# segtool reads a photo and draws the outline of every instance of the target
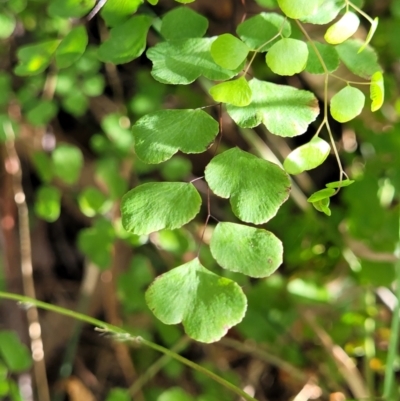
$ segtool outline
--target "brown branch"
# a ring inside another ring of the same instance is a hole
[[[36,298],[33,276],[33,272],[28,208],[25,195],[22,184],[22,172],[20,160],[15,148],[15,135],[12,127],[9,122],[3,127],[7,137],[5,144],[7,155],[5,166],[7,172],[12,175],[13,183],[14,200],[16,204],[18,212],[19,243],[20,249],[20,262],[24,295],[32,298]],[[42,401],[50,401],[50,397],[46,372],[46,368],[44,356],[43,344],[41,336],[41,327],[37,308],[33,306],[27,310],[27,317],[29,328],[29,334],[31,345],[32,356],[34,361],[34,372],[38,394],[38,398]]]

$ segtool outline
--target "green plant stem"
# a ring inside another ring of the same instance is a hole
[[[0,298],[12,300],[28,305],[31,304],[39,308],[47,310],[67,316],[98,327],[102,331],[114,335],[118,339],[133,341],[144,345],[160,352],[172,358],[209,377],[215,381],[248,401],[258,401],[252,397],[241,389],[205,368],[191,361],[168,349],[143,338],[135,336],[127,331],[111,324],[109,324],[95,318],[58,306],[39,301],[22,295],[4,292],[0,292]]]
[[[395,401],[399,398],[392,394],[392,390],[394,379],[394,373],[393,368],[395,360],[397,355],[398,349],[398,340],[400,332],[400,264],[400,260],[395,263],[396,279],[396,294],[397,302],[393,311],[390,338],[387,358],[386,362],[384,384],[383,398],[388,401]],[[399,243],[397,252],[398,254],[400,245]]]

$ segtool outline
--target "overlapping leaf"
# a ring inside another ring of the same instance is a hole
[[[322,0],[319,5],[315,13],[308,17],[302,19],[302,21],[307,23],[324,25],[327,24],[336,18],[340,11],[344,8],[346,4],[346,0]]]
[[[179,150],[185,153],[199,153],[204,152],[217,135],[219,130],[219,126],[216,120],[211,117],[205,111],[197,109],[195,110],[191,109],[183,110],[175,109],[177,110],[163,110],[148,114],[143,117],[136,122],[133,127],[133,132],[135,139],[135,151],[139,158],[147,163],[153,164],[162,162],[170,158]]]
[[[218,276],[202,266],[197,258],[190,262],[175,268],[157,278],[146,292],[146,301],[150,309],[159,320],[166,324],[177,324],[182,322],[186,333],[195,340],[206,343],[218,341],[233,326],[237,324],[243,319],[247,306],[247,300],[240,286],[232,280]]]
[[[288,174],[298,174],[308,170],[314,169],[323,163],[328,156],[330,152],[330,145],[325,141],[318,137],[314,137],[310,142],[303,145],[297,148],[290,153],[285,160],[283,165]]]
[[[262,52],[268,51],[273,44],[281,38],[279,37],[273,40],[272,40],[281,30],[282,37],[289,37],[291,33],[291,25],[282,15],[275,13],[268,13],[262,12],[250,18],[239,24],[236,30],[237,33],[244,43],[252,50]]]
[[[224,268],[231,271],[239,272],[252,277],[265,277],[270,275],[282,264],[283,247],[281,242],[275,235],[268,231],[234,223],[219,223],[216,227],[213,233],[210,244],[210,249],[213,256],[220,265]]]
[[[290,181],[288,175],[279,167],[275,164],[252,155],[237,148],[233,148],[213,158],[206,168],[205,173],[205,178],[211,189],[215,194],[223,198],[229,198],[234,214],[243,221],[258,224],[264,223],[274,217],[281,205],[287,200],[290,190]]]
[[[109,38],[101,44],[98,50],[98,56],[101,61],[106,62],[110,62],[116,64],[121,64],[126,63],[140,56],[144,51],[146,47],[146,39],[149,28],[152,22],[151,18],[145,15],[141,15],[139,16],[135,16],[120,25],[118,25],[111,29]]]
[[[278,0],[278,4],[281,9],[287,16],[291,18],[296,19],[306,18],[311,16],[316,13],[321,0],[295,0],[297,1],[289,0]]]
[[[199,213],[201,202],[201,197],[193,185],[189,183],[169,182],[163,182],[161,183],[147,183],[139,186],[131,190],[123,196],[121,203],[122,226],[128,231],[138,235],[151,233],[165,228],[170,229],[178,228],[184,225],[193,219]]]
[[[246,44],[239,39],[234,36],[230,34],[223,34],[218,37],[211,45],[211,53],[212,57],[217,64],[223,68],[233,70],[239,67],[243,63],[247,56],[250,50]]]
[[[58,47],[55,53],[56,61],[58,68],[66,68],[70,66],[76,62],[82,55],[85,51],[88,42],[88,38],[86,30],[84,26],[78,26],[70,31],[61,42]]]
[[[363,46],[363,42],[354,39],[350,39],[335,47],[337,51],[341,60],[351,72],[363,78],[368,79],[377,71],[381,71],[382,70],[377,60],[378,58],[376,52],[371,47],[367,46],[362,52],[358,53],[359,49]]]
[[[79,18],[83,16],[89,12],[96,4],[96,0],[52,0],[49,5],[48,11],[51,16],[55,16],[63,18]]]
[[[257,126],[262,123],[266,126],[271,133],[286,137],[291,137],[302,134],[307,130],[309,124],[314,121],[319,113],[318,101],[312,93],[304,90],[300,90],[292,87],[279,85],[272,83],[258,80],[254,78],[248,83],[252,92],[252,101],[247,107],[238,107],[231,105],[227,106],[228,113],[238,125],[244,128],[252,128]]]
[[[323,44],[318,42],[314,42],[314,46],[315,45],[329,73],[334,72],[338,67],[340,63],[339,56],[334,46]],[[323,66],[313,47],[309,42],[308,44],[309,54],[305,70],[310,73],[315,74],[321,74],[325,73]]]
[[[283,38],[274,44],[270,49],[266,56],[266,63],[273,72],[279,75],[290,76],[299,73],[305,69],[308,57],[308,47],[303,41],[289,38]]]
[[[161,32],[162,35],[166,40],[183,39],[202,37],[205,33],[208,27],[208,19],[187,7],[178,7],[165,14],[162,19]]]
[[[49,66],[52,57],[58,46],[60,42],[59,40],[52,40],[34,44],[28,45],[20,47],[17,52],[19,63],[14,70],[16,74],[22,76],[38,74],[42,72]]]
[[[143,2],[143,0],[107,0],[104,6],[101,11],[101,15],[104,20],[108,26],[115,26],[124,22],[136,12],[138,8]]]
[[[324,37],[327,42],[331,44],[339,44],[343,42],[349,38],[354,35],[358,28],[360,23],[358,16],[354,12],[348,11],[336,22],[331,26],[327,30]]]
[[[243,63],[235,70],[225,69],[216,64],[212,57],[210,52],[211,46],[215,38],[195,38],[159,43],[146,52],[147,57],[153,62],[152,76],[161,83],[170,84],[188,84],[194,81],[202,75],[211,80],[225,81],[236,75],[243,68]]]
[[[250,104],[252,96],[251,90],[245,78],[243,76],[238,79],[226,82],[223,82],[212,87],[209,92],[215,101],[220,102],[231,104],[235,106],[240,107],[246,106]]]

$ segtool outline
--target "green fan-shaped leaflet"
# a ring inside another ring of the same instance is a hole
[[[341,60],[351,72],[363,78],[368,79],[376,72],[382,70],[378,62],[378,58],[376,52],[371,47],[367,46],[362,52],[358,53],[358,52],[363,45],[363,42],[354,39],[350,39],[336,46],[337,51]]]
[[[147,234],[164,229],[173,229],[181,227],[189,222],[198,214],[201,204],[201,197],[195,188],[191,183],[169,182],[148,183],[143,184],[131,190],[123,196],[121,203],[122,226],[128,231],[138,235]]]
[[[324,199],[330,198],[331,196],[335,194],[336,190],[333,188],[325,188],[314,193],[306,200],[311,203],[320,201]]]
[[[191,83],[202,75],[210,80],[223,81],[227,80],[238,74],[243,67],[244,63],[234,70],[225,69],[216,64],[211,55],[210,51],[212,43],[217,38],[195,38],[191,39],[177,40],[159,43],[155,46],[150,48],[146,53],[147,57],[153,62],[152,76],[159,82],[167,84],[181,84],[185,85]]]
[[[339,56],[334,46],[317,42],[314,43],[329,73],[333,72],[338,68],[340,63]],[[307,43],[309,54],[305,70],[312,74],[324,74],[325,72],[322,64],[315,51],[313,47],[310,43]]]
[[[312,93],[307,91],[258,80],[254,78],[248,83],[252,92],[252,101],[248,106],[242,107],[238,107],[231,105],[226,106],[229,114],[238,125],[244,128],[252,128],[257,126],[263,122],[270,132],[276,135],[287,137],[291,137],[303,134],[307,129],[309,124],[314,121],[319,113],[318,101]]]
[[[330,147],[329,143],[318,137],[314,137],[310,142],[303,145],[297,148],[290,153],[285,160],[283,165],[287,173],[292,174],[298,174],[308,170],[314,169],[323,163],[328,156],[330,152]]]
[[[126,63],[140,56],[144,51],[146,47],[146,39],[149,28],[152,22],[151,18],[144,15],[135,16],[120,25],[118,25],[111,29],[109,38],[101,44],[98,50],[98,56],[101,61],[106,62],[110,62],[116,64],[121,64]]]
[[[220,266],[228,270],[238,272],[253,277],[265,277],[270,275],[282,264],[283,247],[281,242],[275,235],[268,231],[234,223],[219,223],[216,227],[213,233],[210,244],[210,249],[213,256]]]
[[[220,83],[212,87],[209,92],[215,101],[220,102],[231,104],[235,106],[240,107],[246,106],[250,104],[252,97],[252,93],[248,83],[243,76],[238,79]]]
[[[257,224],[261,224],[266,222],[276,215],[279,208],[288,198],[290,190],[290,181],[288,175],[279,167],[275,164],[252,155],[237,148],[233,148],[213,158],[206,168],[205,173],[206,180],[211,190],[217,195],[223,198],[229,198],[233,212],[241,221]]]
[[[100,269],[103,270],[111,268],[111,254],[113,247],[113,243],[115,239],[115,232],[113,227],[108,220],[102,218],[95,221],[92,227],[83,229],[79,232],[77,244],[80,251]]]
[[[73,145],[67,144],[60,144],[52,153],[52,158],[54,173],[56,176],[68,184],[74,184],[78,180],[83,163],[84,162],[82,153],[79,148]]]
[[[231,327],[239,323],[244,317],[247,306],[247,300],[240,286],[230,279],[221,277],[204,268],[197,258],[187,263],[175,268],[160,276],[154,281],[146,292],[146,301],[150,309],[159,320],[166,324],[177,324],[181,321],[188,336],[200,342],[209,343],[217,341],[224,336]]]
[[[341,90],[333,96],[330,102],[330,111],[333,118],[338,121],[342,123],[349,121],[353,119],[360,114],[364,106],[365,102],[365,95],[359,89],[349,86],[347,86]]]
[[[370,97],[372,101],[371,107],[371,111],[374,112],[378,110],[382,107],[384,100],[384,85],[383,74],[379,71],[377,71],[377,72],[373,74],[371,78],[370,93]]]
[[[49,66],[52,57],[58,46],[60,42],[59,40],[52,40],[34,44],[28,45],[20,47],[17,52],[17,56],[19,61],[18,65],[14,69],[15,74],[20,76],[33,75],[38,74],[42,72]]]
[[[217,135],[219,130],[218,122],[203,110],[195,109],[180,110],[163,110],[148,114],[143,117],[136,122],[133,127],[133,132],[135,139],[135,149],[136,153],[140,159],[149,164],[160,163],[170,158],[180,150],[184,153],[200,153],[204,152]]]
[[[326,186],[328,188],[337,188],[346,187],[351,185],[355,182],[354,180],[346,179],[346,180],[331,182],[332,183],[327,183]]]
[[[44,220],[48,222],[53,222],[57,220],[60,214],[61,204],[61,193],[59,189],[55,187],[51,186],[42,186],[36,191],[35,211],[36,215]]]
[[[282,11],[290,18],[297,19],[306,18],[312,16],[317,10],[321,0],[278,0],[278,4]]]
[[[344,8],[346,4],[346,0],[322,0],[319,5],[315,13],[311,17],[302,18],[302,21],[307,23],[324,25],[327,24],[336,18],[340,11]]]
[[[240,66],[246,58],[250,50],[246,44],[241,41],[241,40],[230,34],[223,34],[218,37],[211,45],[211,53],[212,57],[217,64],[223,68],[233,70]]]
[[[299,73],[305,69],[308,57],[308,47],[303,41],[289,38],[283,38],[274,44],[270,49],[266,56],[266,63],[273,72],[279,75],[290,76]]]
[[[182,39],[194,38],[203,36],[207,30],[208,26],[208,19],[187,7],[177,7],[164,15],[162,19],[161,32],[162,36],[167,40]]]
[[[137,10],[139,6],[143,3],[143,0],[107,0],[104,6],[101,11],[101,15],[107,25],[113,27],[123,23],[127,19],[133,15]]]
[[[29,350],[26,345],[21,342],[16,332],[2,329],[0,332],[0,360],[6,365],[5,376],[7,378],[7,369],[12,373],[18,373],[26,371],[32,366],[32,361],[31,354]]]
[[[273,44],[280,39],[280,37],[273,39],[281,31],[282,37],[289,37],[291,33],[291,24],[282,15],[275,13],[270,13],[262,12],[250,18],[239,24],[236,30],[238,35],[247,46],[252,50],[262,52],[268,51]]]
[[[89,11],[96,5],[96,0],[52,0],[49,5],[48,12],[50,16],[55,16],[63,18],[79,18],[90,12]]]
[[[84,26],[78,26],[71,30],[64,38],[59,45],[55,53],[55,57],[58,68],[66,68],[70,66],[76,62],[82,55],[85,51],[86,47],[88,43],[88,36],[86,30]]]
[[[329,43],[334,45],[339,44],[343,42],[349,38],[354,35],[358,28],[360,23],[358,16],[354,12],[348,11],[336,22],[328,28],[324,36],[325,40]]]
[[[13,15],[12,15],[8,13],[2,13],[1,11],[0,16],[0,40],[5,39],[6,39],[11,36],[14,31],[16,25],[16,21]]]

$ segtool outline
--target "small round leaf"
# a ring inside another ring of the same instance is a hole
[[[248,46],[239,39],[234,36],[230,34],[223,34],[214,41],[211,46],[211,54],[215,62],[220,66],[228,69],[233,70],[240,66],[247,56],[249,52]]]
[[[364,106],[365,102],[365,95],[358,89],[350,86],[346,86],[332,97],[330,104],[330,111],[333,118],[339,122],[343,123],[349,121],[353,119],[360,114]]]
[[[170,230],[181,227],[189,222],[198,214],[201,204],[201,197],[193,185],[189,183],[171,182],[146,183],[133,189],[124,195],[121,202],[122,225],[128,231],[138,235],[151,233],[166,228]]]
[[[268,231],[234,223],[219,223],[216,227],[213,233],[210,244],[210,249],[213,256],[222,267],[228,270],[241,273],[253,277],[266,277],[272,274],[281,265],[282,261],[283,247],[281,241],[275,235]]]
[[[288,38],[283,38],[272,46],[266,56],[266,63],[273,72],[279,75],[287,76],[291,76],[304,70],[306,66],[309,52],[306,43],[300,40]]]
[[[330,145],[325,141],[318,137],[314,137],[310,142],[299,147],[291,152],[284,161],[283,165],[287,173],[292,174],[298,174],[308,170],[314,169],[323,163],[328,156],[330,151]]]
[[[345,41],[353,35],[357,30],[359,26],[360,21],[357,15],[350,11],[344,14],[339,20],[328,28],[324,36],[326,41],[331,44],[339,44]]]

